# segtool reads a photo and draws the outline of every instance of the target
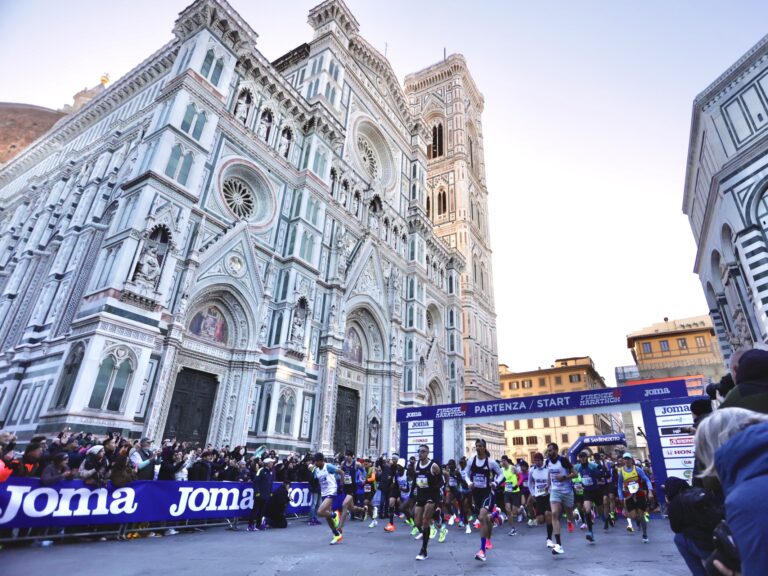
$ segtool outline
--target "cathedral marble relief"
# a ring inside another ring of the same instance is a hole
[[[258,51],[257,33],[223,0],[196,0],[177,17],[173,39],[79,111],[62,119],[40,141],[0,170],[0,425],[23,438],[67,427],[93,431],[120,430],[133,436],[174,437],[218,445],[268,445],[279,450],[353,451],[373,455],[396,449],[395,409],[405,406],[455,402],[492,389],[496,371],[495,325],[480,121],[482,99],[461,56],[453,56],[399,83],[386,59],[359,35],[359,25],[342,0],[327,0],[310,11],[313,39],[271,63]]]

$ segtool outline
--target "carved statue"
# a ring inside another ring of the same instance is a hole
[[[249,96],[247,91],[243,90],[240,94],[236,106],[235,110],[235,114],[236,118],[244,124],[246,123],[249,110],[249,104],[248,102]]]
[[[298,310],[294,315],[292,327],[292,338],[295,343],[302,343],[304,336],[304,320],[301,313]]]
[[[280,155],[284,157],[284,158],[288,158],[288,155],[290,147],[290,134],[287,130],[283,130],[278,150]]]
[[[369,448],[373,453],[377,452],[379,445],[379,427],[378,420],[374,417],[369,424]]]
[[[257,133],[258,138],[265,141],[267,140],[272,123],[272,119],[269,111],[265,111],[261,116],[258,128]]]
[[[149,284],[154,285],[160,273],[160,265],[159,258],[157,254],[157,250],[155,246],[149,246],[144,249],[140,258],[138,268],[134,278]]]
[[[262,324],[260,329],[260,333],[259,337],[261,342],[266,342],[267,336],[267,326],[266,324]]]
[[[359,211],[359,198],[356,194],[353,198],[352,207],[352,211],[355,216],[357,216]]]
[[[328,325],[331,330],[335,327],[336,317],[336,308],[335,304],[333,304],[330,309],[329,315],[328,318]]]

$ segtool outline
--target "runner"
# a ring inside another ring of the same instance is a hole
[[[452,527],[458,518],[463,520],[463,514],[462,510],[463,504],[459,489],[460,485],[463,481],[460,471],[457,469],[455,460],[451,459],[443,470],[446,477],[446,483],[447,487],[446,496],[446,510],[451,514],[447,524]]]
[[[459,488],[460,500],[459,504],[460,516],[459,526],[463,528],[466,524],[466,533],[471,534],[471,512],[472,508],[471,493],[465,472],[467,465],[467,458],[462,456],[459,461],[459,467],[460,479]]]
[[[421,527],[421,533],[415,537],[422,540],[422,547],[415,559],[421,561],[428,559],[427,548],[430,539],[431,525],[436,505],[439,499],[441,468],[434,460],[430,459],[428,446],[422,444],[418,450],[419,458],[416,463],[415,468],[416,501],[415,510],[415,519],[416,527]]]
[[[549,493],[551,485],[550,473],[548,468],[544,466],[544,456],[538,452],[533,455],[533,466],[529,472],[529,488],[534,500],[535,520],[538,524],[546,523],[547,531],[547,539],[546,544],[548,548],[554,548],[555,544],[552,540],[553,529]]]
[[[531,495],[528,484],[529,472],[529,464],[523,459],[519,464],[520,485],[521,493],[521,503],[522,501],[521,513],[523,517],[518,516],[518,522],[524,521],[524,516],[533,519],[535,515],[531,512],[529,504]],[[531,525],[530,519],[528,524]]]
[[[574,497],[572,480],[577,474],[569,460],[559,455],[557,443],[549,443],[547,449],[547,460],[546,465],[550,472],[551,485],[550,490],[550,499],[552,522],[556,543],[552,550],[553,555],[564,554],[561,539],[561,517],[564,511],[570,524],[574,506]]]
[[[345,495],[342,507],[339,528],[343,529],[348,513],[366,513],[366,508],[362,506],[355,506],[355,500],[358,488],[358,471],[362,470],[364,474],[364,468],[362,464],[354,459],[354,454],[351,450],[347,450],[345,454],[345,458],[341,465],[341,469],[343,473],[343,481],[342,490]]]
[[[521,480],[518,472],[515,466],[513,466],[508,456],[503,455],[501,460],[502,464],[501,466],[504,477],[504,485],[503,502],[511,528],[508,536],[516,536],[517,532],[513,524],[515,518],[519,512],[522,500],[521,485]]]
[[[369,528],[377,527],[378,510],[380,506],[372,504],[377,491],[377,479],[376,470],[370,459],[366,459],[365,464],[365,476],[363,486],[363,506],[366,510],[366,515],[365,520],[369,512],[371,516],[371,522]]]
[[[593,510],[600,497],[598,482],[598,477],[599,469],[597,464],[588,462],[588,452],[582,451],[579,455],[579,461],[574,468],[581,478],[580,487],[575,486],[576,492],[575,503],[582,503],[588,531],[586,535],[587,541],[594,543],[593,524]]]
[[[649,478],[641,468],[636,466],[631,453],[627,452],[623,454],[624,466],[618,469],[617,477],[619,488],[618,492],[619,500],[623,503],[625,512],[628,521],[627,532],[635,532],[632,523],[633,518],[642,527],[642,543],[648,543],[646,512],[648,498],[653,496],[652,486]],[[644,482],[647,490],[643,490],[640,481]]]
[[[505,477],[496,461],[490,459],[487,449],[485,440],[479,438],[475,443],[476,454],[467,465],[464,472],[468,480],[468,486],[472,494],[473,508],[473,513],[477,516],[480,523],[481,539],[481,546],[474,558],[480,561],[486,562],[486,550],[492,547],[490,542],[492,527],[492,520],[491,513],[493,508],[494,490]]]
[[[397,465],[397,455],[393,453],[393,464],[384,457],[378,459],[375,466],[377,485],[377,491],[379,499],[379,504],[378,511],[373,513],[376,515],[369,527],[376,527],[378,517],[383,519],[388,518],[390,514],[389,512],[390,490],[392,483],[392,477]]]
[[[332,546],[342,541],[342,532],[339,526],[339,512],[332,509],[334,499],[337,493],[337,486],[336,475],[341,470],[332,464],[326,464],[324,455],[319,452],[315,454],[313,459],[314,465],[310,466],[310,470],[319,482],[321,494],[321,502],[317,512],[318,516],[325,518],[333,534],[333,538],[330,543]]]
[[[388,532],[395,532],[394,517],[396,512],[400,512],[401,516],[409,526],[413,526],[413,520],[408,516],[409,508],[408,501],[410,496],[411,488],[407,473],[405,469],[405,460],[399,457],[394,467],[394,472],[389,490],[390,497],[389,504],[389,522],[384,530]]]

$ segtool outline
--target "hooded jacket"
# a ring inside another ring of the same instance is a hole
[[[685,537],[694,541],[697,546],[705,550],[710,550],[714,549],[713,534],[714,529],[724,516],[723,506],[712,493],[700,486],[689,486],[687,482],[679,478],[669,477],[664,486],[669,503],[667,510],[671,528],[676,533],[682,533]]]
[[[757,349],[753,349],[746,352],[740,359],[736,379],[737,386],[731,390],[720,408],[739,407],[763,413],[768,413],[768,351]]]
[[[764,498],[768,491],[768,421],[749,427],[732,438],[717,450],[715,456],[716,469],[726,496],[725,502],[726,520],[731,530],[741,558],[742,576],[756,576],[765,574],[765,568],[768,564],[768,524],[764,521],[768,514],[768,499]]]

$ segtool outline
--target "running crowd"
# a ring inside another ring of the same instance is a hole
[[[377,526],[379,519],[386,521],[384,532],[397,531],[396,518],[400,519],[420,546],[416,560],[427,560],[430,540],[445,541],[449,526],[456,524],[470,535],[473,527],[479,532],[479,548],[474,557],[484,563],[492,547],[492,531],[509,524],[508,536],[517,535],[516,522],[527,522],[528,526],[546,525],[546,546],[554,556],[565,554],[561,524],[566,524],[569,532],[575,532],[575,525],[586,531],[586,541],[595,543],[594,525],[599,520],[606,531],[616,526],[617,514],[624,514],[629,532],[641,531],[643,543],[648,543],[648,511],[655,505],[649,462],[645,467],[629,453],[623,453],[616,462],[601,453],[580,452],[576,465],[560,453],[555,443],[547,445],[547,454],[535,453],[532,466],[523,460],[514,463],[505,455],[499,463],[489,456],[484,439],[475,442],[475,455],[442,465],[430,457],[429,447],[423,444],[408,462],[395,453],[390,459],[381,458],[373,465],[355,460],[353,453],[348,451],[341,463],[327,462],[322,452],[315,454],[310,471],[319,483],[320,494],[317,515],[325,520],[332,534],[331,545],[342,542],[344,522],[355,514],[365,521],[370,516],[370,528]],[[345,495],[339,510],[333,507],[339,492]]]

